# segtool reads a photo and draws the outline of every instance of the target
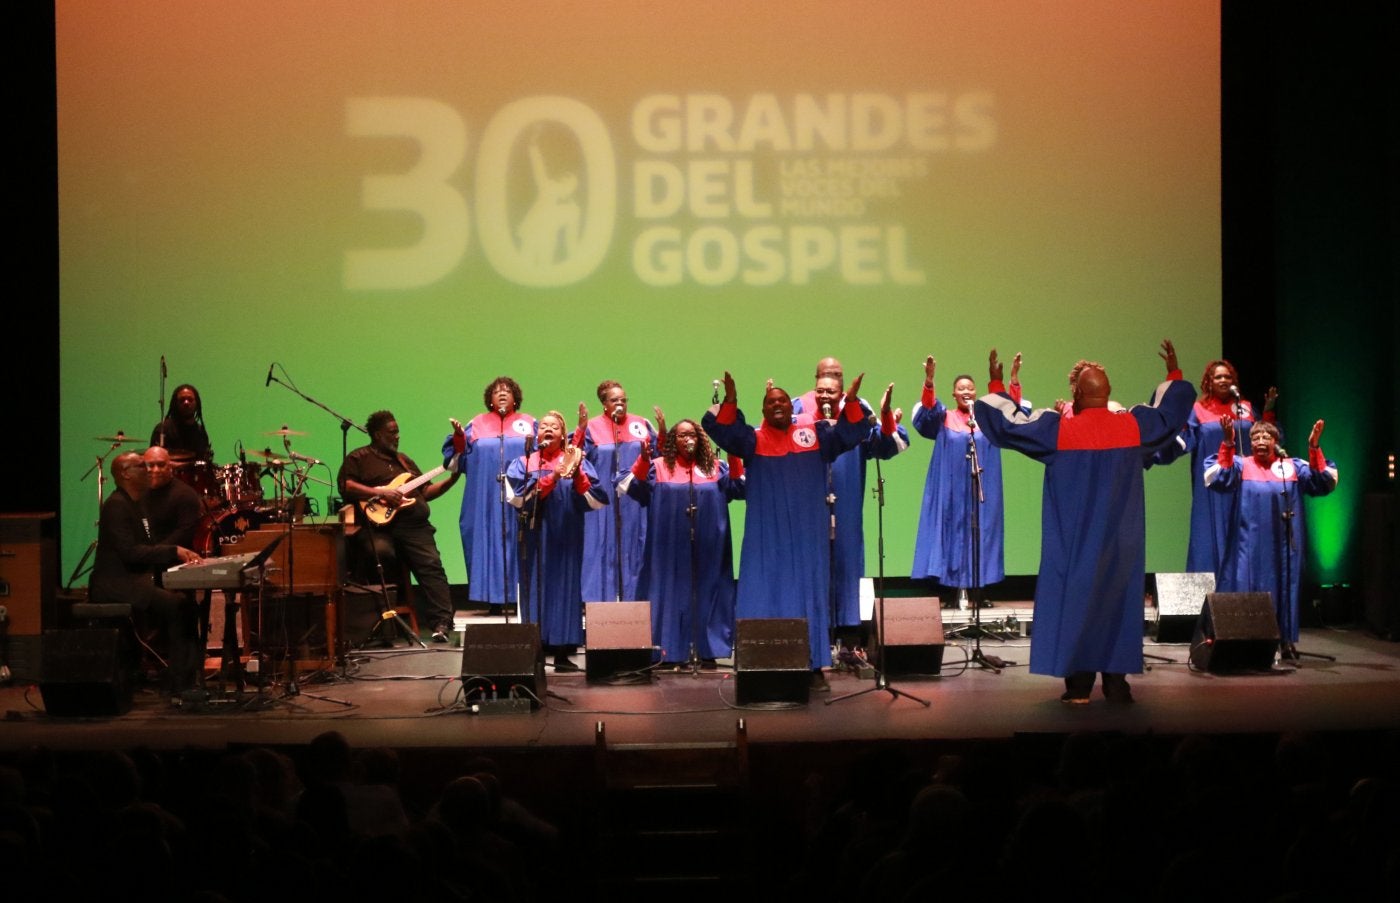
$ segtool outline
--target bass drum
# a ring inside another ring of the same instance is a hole
[[[205,556],[236,553],[238,544],[243,538],[247,530],[263,527],[264,518],[262,514],[250,508],[225,508],[211,510],[202,518],[196,530],[194,541],[196,551]]]
[[[220,488],[218,470],[211,462],[190,460],[181,461],[171,460],[175,476],[196,490],[207,503],[218,504],[223,501]]]
[[[233,463],[217,468],[217,491],[222,502],[235,508],[254,507],[263,499],[263,492],[260,480],[260,470],[257,466],[239,463]]]

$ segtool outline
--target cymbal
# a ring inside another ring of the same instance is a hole
[[[134,443],[141,441],[137,438],[125,435],[123,431],[118,431],[116,435],[110,436],[100,436],[94,437],[94,440],[127,444]]]
[[[269,465],[278,466],[290,463],[269,450],[249,450],[247,453],[251,455],[255,455],[267,461]]]
[[[286,426],[278,430],[264,432],[263,435],[270,436],[308,436],[307,432],[288,429]]]

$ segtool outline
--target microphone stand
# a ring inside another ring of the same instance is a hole
[[[615,542],[616,601],[623,601],[623,539],[620,497],[616,491],[617,481],[622,478],[621,467],[622,438],[620,431],[620,421],[613,418],[614,450],[614,471],[611,485],[613,495],[612,500]]]
[[[116,439],[105,453],[96,457],[94,465],[88,469],[80,479],[80,483],[95,471],[97,475],[97,500],[99,512],[99,520],[94,522],[96,526],[100,526],[100,515],[105,496],[105,463],[108,457],[125,443],[124,433],[119,430],[116,434]],[[98,540],[95,536],[78,562],[65,585],[65,591],[69,591],[76,579],[92,569],[86,562],[97,550]]]
[[[689,605],[690,637],[686,668],[694,677],[700,677],[701,663],[698,653],[699,616],[698,601],[698,555],[696,523],[697,519],[697,508],[694,484],[694,470],[695,462],[692,456],[689,466],[688,504],[685,510],[689,525],[690,571],[690,596]]]
[[[506,435],[505,421],[507,416],[503,406],[497,412],[500,420],[499,451],[499,465],[496,479],[498,483],[498,494],[501,512],[502,601],[501,610],[506,623],[511,623],[507,605],[509,601],[509,526],[508,503],[506,499],[506,470],[507,466],[505,453]],[[528,462],[529,449],[527,444],[526,457]]]
[[[159,396],[158,400],[159,422],[159,435],[157,445],[164,448],[166,437],[165,431],[166,423],[165,391],[167,375],[167,367],[165,357],[161,354],[160,363]]]
[[[999,674],[1004,667],[1015,662],[1007,662],[998,657],[984,654],[979,643],[984,633],[981,624],[980,613],[983,606],[982,580],[980,566],[980,509],[984,496],[981,479],[982,471],[975,438],[977,430],[975,418],[969,408],[969,433],[967,457],[970,477],[969,491],[971,502],[969,514],[973,587],[972,600],[973,621],[970,632],[974,639],[974,647],[971,657],[971,662],[981,668]]]
[[[302,392],[292,385],[283,382],[274,376],[270,366],[265,387],[275,382],[287,389],[305,401],[323,410],[339,421],[342,434],[342,461],[348,453],[348,431],[352,427],[367,435],[367,431],[364,427],[332,409],[318,400]]]
[[[1293,617],[1293,588],[1292,565],[1294,545],[1293,521],[1296,514],[1286,479],[1281,485],[1280,497],[1281,501],[1280,516],[1284,527],[1285,545],[1282,564],[1284,581],[1280,587],[1282,599],[1279,603],[1279,612],[1284,614],[1280,627],[1282,632],[1291,633],[1291,624]],[[1325,654],[1301,652],[1282,634],[1280,640],[1280,659],[1293,662],[1295,668],[1299,666],[1301,657],[1310,657],[1335,662],[1337,657]],[[1284,459],[1280,458],[1277,462],[1283,472],[1280,476],[1286,476]]]
[[[519,565],[519,619],[522,624],[534,623],[531,613],[531,599],[533,587],[531,578],[527,537],[535,530],[536,509],[538,502],[538,493],[537,488],[522,504],[517,517],[517,558]],[[533,438],[527,435],[525,443],[524,466],[528,478],[530,457],[532,453]]]
[[[875,681],[873,686],[824,700],[826,705],[878,691],[885,691],[895,698],[903,697],[919,703],[926,708],[932,707],[930,701],[898,689],[891,685],[885,667],[885,596],[883,512],[885,503],[884,480],[881,469],[880,458],[875,456],[876,484],[874,491],[877,502],[878,571],[878,591],[876,615],[876,629],[880,644],[879,665],[874,667]]]

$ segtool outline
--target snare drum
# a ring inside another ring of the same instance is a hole
[[[208,502],[220,502],[222,498],[219,485],[219,477],[213,464],[206,461],[172,461],[175,476],[193,488]]]
[[[251,507],[263,499],[263,492],[259,476],[259,468],[255,465],[233,463],[217,468],[218,491],[222,502],[235,507]]]

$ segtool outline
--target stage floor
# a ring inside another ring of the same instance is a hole
[[[981,651],[1008,663],[999,673],[967,664],[973,641],[950,639],[938,676],[895,676],[884,689],[852,672],[830,672],[831,693],[813,693],[806,705],[737,706],[732,670],[654,674],[645,682],[617,685],[587,682],[584,673],[556,674],[547,669],[547,696],[536,711],[508,714],[470,714],[462,701],[461,649],[455,645],[355,651],[335,670],[300,673],[294,686],[281,681],[193,708],[175,708],[153,689],[138,689],[132,711],[115,717],[54,717],[46,714],[39,686],[24,683],[0,687],[0,711],[5,712],[0,749],[83,749],[141,746],[156,748],[222,748],[230,744],[298,745],[331,728],[340,731],[357,747],[432,748],[531,748],[592,746],[598,722],[605,722],[609,742],[709,742],[733,739],[737,718],[745,719],[750,744],[999,739],[1023,734],[1098,731],[1161,735],[1400,729],[1400,646],[1353,629],[1305,629],[1298,650],[1336,659],[1302,657],[1300,667],[1275,665],[1272,671],[1227,675],[1196,672],[1187,667],[1187,645],[1144,642],[1144,652],[1170,661],[1147,660],[1145,672],[1131,679],[1136,705],[1109,705],[1097,693],[1088,707],[1060,703],[1061,681],[1028,673],[1029,639],[981,641]]]

